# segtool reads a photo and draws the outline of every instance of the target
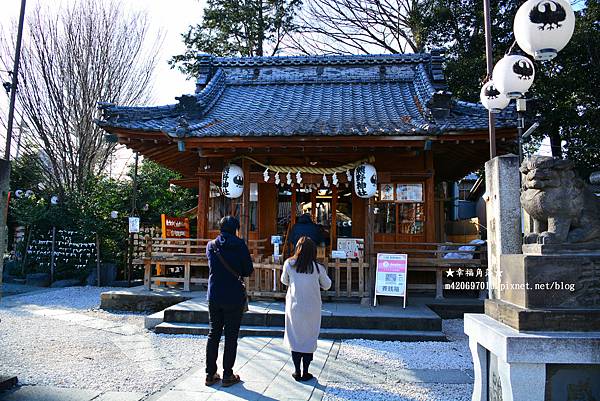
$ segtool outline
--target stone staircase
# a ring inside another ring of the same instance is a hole
[[[346,303],[324,303],[322,310],[322,325],[320,338],[329,339],[360,339],[406,341],[445,341],[446,337],[441,330],[442,322],[440,317],[424,305],[409,306],[405,309],[399,306],[382,305],[376,308]],[[204,299],[195,298],[167,308],[163,311],[147,317],[147,327],[154,327],[155,333],[174,334],[187,334],[206,335],[208,331],[208,306]],[[285,306],[283,302],[256,301],[250,303],[249,311],[244,314],[240,331],[240,336],[283,336],[285,323],[284,310]]]

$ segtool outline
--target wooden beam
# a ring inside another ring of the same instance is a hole
[[[311,192],[311,218],[314,223],[316,220],[316,207],[317,195],[318,189],[313,189]]]
[[[297,208],[297,190],[298,188],[296,184],[292,184],[292,188],[291,192],[292,192],[291,199],[290,224],[292,228],[296,222]]]
[[[425,234],[426,242],[435,242],[435,198],[434,194],[435,186],[433,173],[434,169],[433,159],[433,155],[431,151],[425,151],[425,158],[426,168],[432,172],[432,175],[425,180],[425,195],[424,199],[425,203]]]
[[[376,256],[374,252],[374,198],[372,197],[365,202],[366,226],[364,252],[364,258],[369,268],[368,292],[372,303],[373,299],[375,282],[376,265],[375,267],[376,260]]]
[[[198,189],[199,187],[198,195],[197,218],[197,238],[207,238],[208,232],[208,215],[210,187],[208,186],[210,185],[209,180],[205,177],[198,177]]]
[[[331,213],[331,218],[330,241],[330,249],[337,249],[336,243],[337,239],[337,212],[338,194],[338,190],[337,186],[332,186],[332,190]]]
[[[250,195],[250,181],[248,181],[250,174],[250,161],[245,159],[242,162],[242,168],[244,175],[244,183],[242,197],[242,203],[240,213],[240,233],[242,238],[248,241],[249,237],[249,223],[250,201],[249,199]]]

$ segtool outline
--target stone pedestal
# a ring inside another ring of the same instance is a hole
[[[465,332],[469,337],[469,343],[474,363],[475,379],[472,401],[531,401],[600,400],[600,332],[520,332],[501,323],[489,316],[480,314],[465,314]]]
[[[600,331],[600,247],[594,244],[578,245],[535,245],[523,245],[523,254],[511,255],[502,255],[500,265],[501,275],[498,299],[486,300],[485,313],[498,321],[518,330],[571,331]]]
[[[465,332],[469,337],[475,368],[475,386],[473,400],[507,401],[600,400],[600,317],[600,248],[594,244],[578,245],[534,245],[523,245],[523,254],[502,255],[500,259],[500,275],[497,299],[485,300],[485,315],[465,315]]]

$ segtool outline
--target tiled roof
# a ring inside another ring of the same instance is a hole
[[[199,93],[178,97],[178,104],[156,107],[122,107],[110,104],[99,104],[104,116],[98,122],[102,127],[164,132],[172,136],[201,137],[245,136],[378,135],[405,135],[442,134],[449,131],[464,131],[483,130],[487,129],[487,112],[481,105],[454,100],[446,90],[442,69],[443,57],[437,53],[428,54],[289,57],[223,58],[199,54],[200,73],[198,79]],[[515,127],[515,118],[511,109],[497,116],[497,127]]]

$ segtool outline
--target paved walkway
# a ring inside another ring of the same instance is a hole
[[[318,349],[310,371],[317,377],[309,382],[302,383],[296,382],[291,376],[293,365],[290,355],[281,338],[254,337],[240,339],[235,370],[242,377],[242,382],[226,389],[218,384],[212,387],[204,386],[204,367],[194,368],[164,387],[160,392],[153,394],[107,392],[39,386],[24,386],[8,392],[0,393],[0,400],[7,401],[164,401],[203,401],[258,400],[262,401],[277,400],[303,400],[314,401],[323,399],[327,386],[345,388],[348,384],[365,388],[374,387],[379,383],[403,383],[407,384],[432,383],[445,385],[473,383],[472,371],[424,369],[400,369],[393,371],[380,368],[375,364],[337,359],[340,343],[327,340],[319,340]],[[395,398],[390,393],[390,399]]]
[[[228,388],[224,388],[219,385],[208,387],[204,385],[204,371],[203,367],[192,370],[168,386],[163,391],[148,398],[147,401],[177,401],[188,400],[192,401],[219,400],[320,400],[323,396],[323,387],[318,381],[333,345],[332,341],[320,340],[310,370],[317,378],[308,382],[298,383],[290,376],[294,369],[289,350],[284,346],[282,338],[254,337],[242,338],[239,345],[235,371],[241,376],[243,382]]]

